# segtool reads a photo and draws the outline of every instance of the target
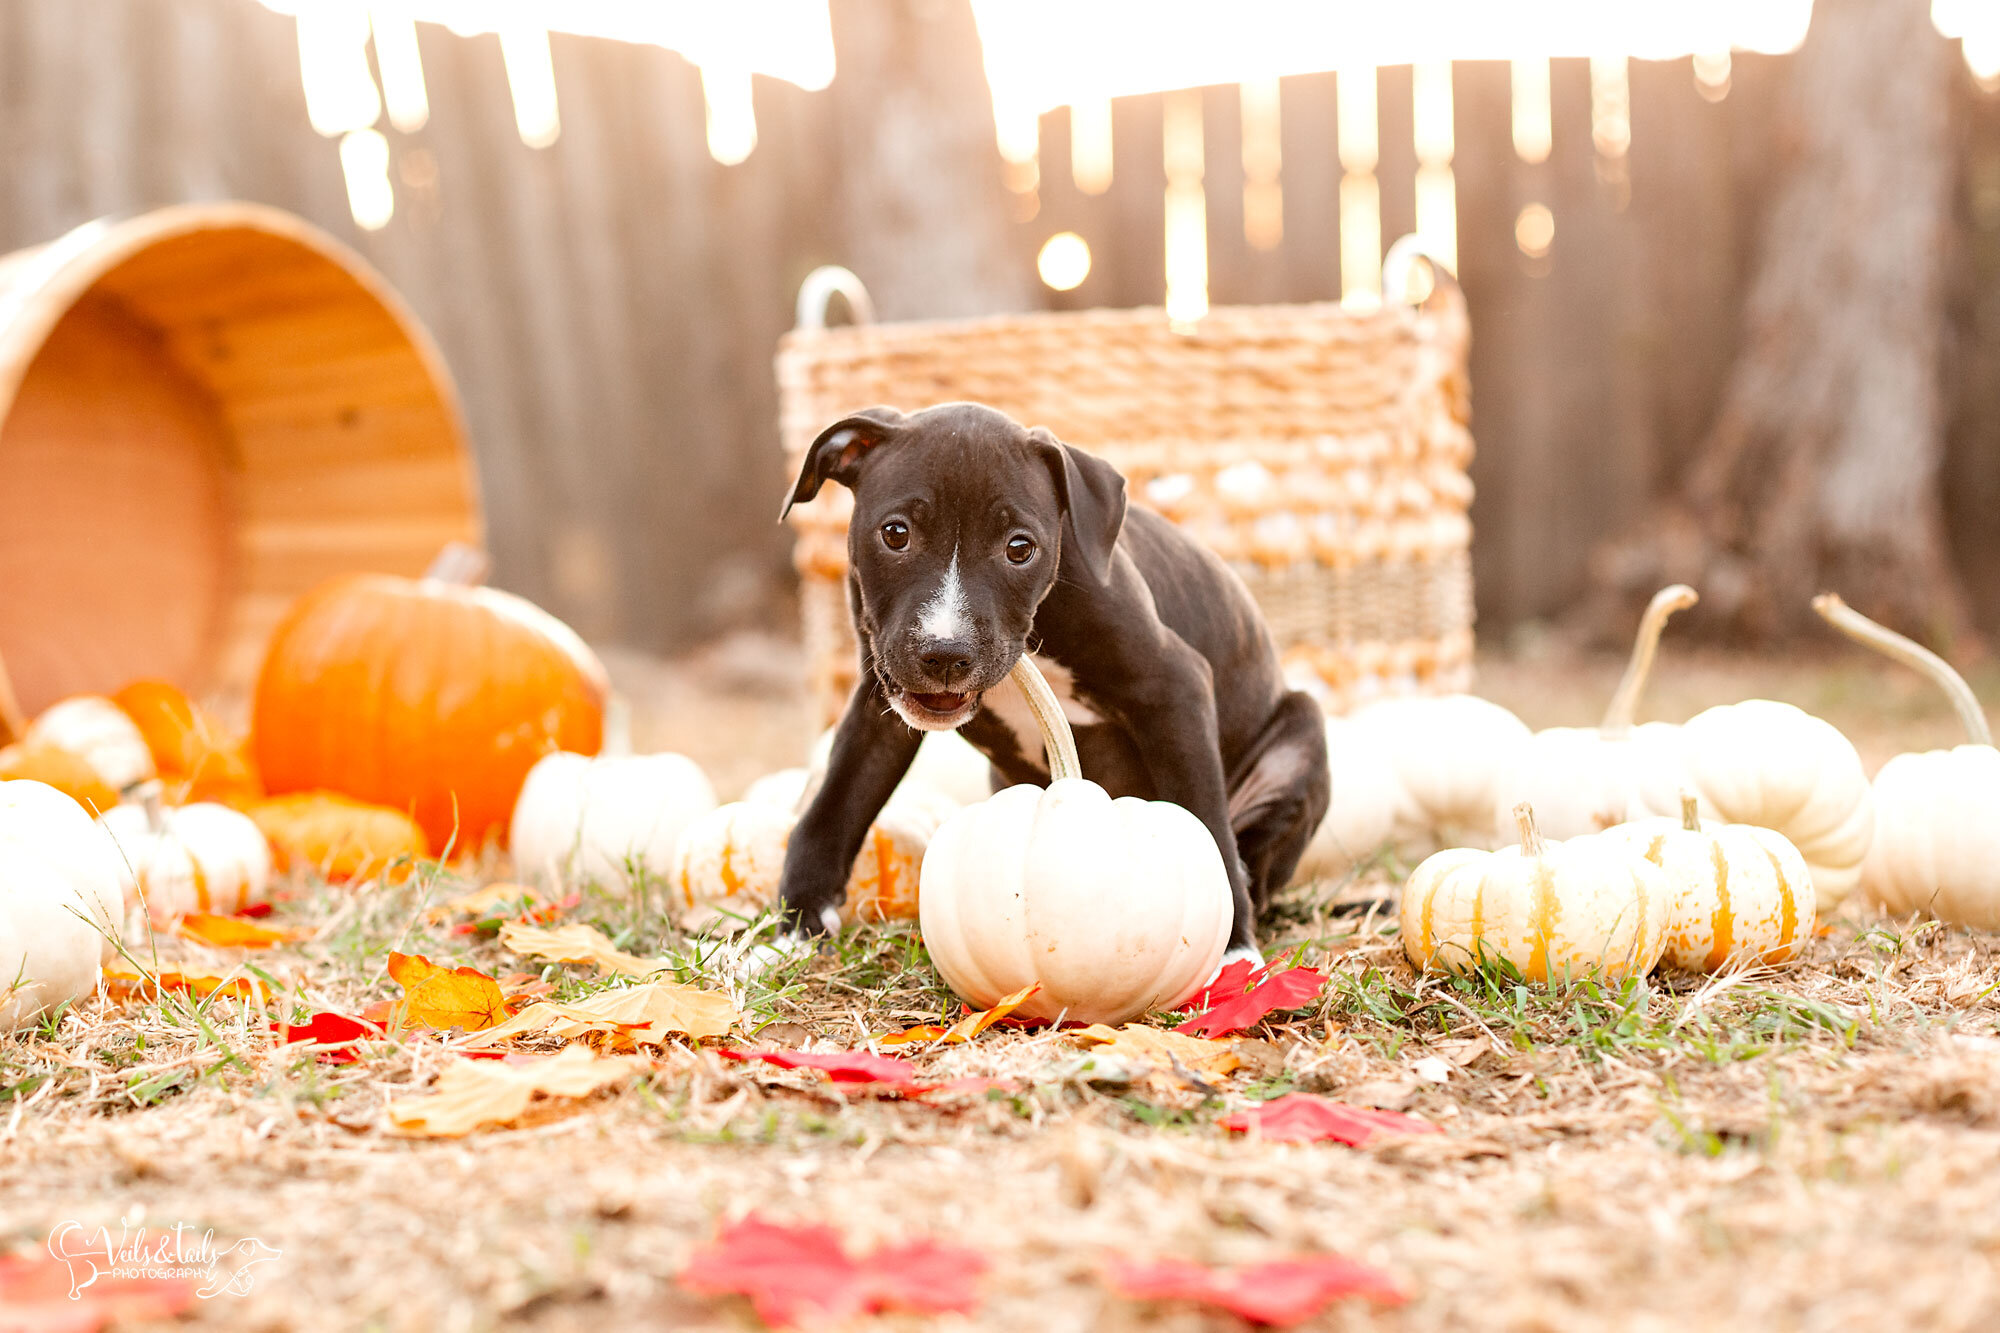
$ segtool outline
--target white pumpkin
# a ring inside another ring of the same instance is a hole
[[[592,758],[564,751],[545,756],[530,770],[513,811],[509,836],[517,873],[541,882],[593,881],[602,887],[629,886],[635,874],[658,877],[670,874],[679,837],[691,821],[717,808],[711,781],[691,758],[673,753]]]
[[[1326,722],[1331,796],[1327,811],[1301,858],[1292,878],[1295,884],[1340,874],[1369,859],[1391,841],[1397,825],[1399,783],[1385,753],[1375,745],[1349,742],[1347,721],[1332,717]]]
[[[1742,962],[1778,963],[1793,958],[1813,930],[1816,914],[1814,890],[1806,863],[1796,848],[1778,832],[1748,825],[1702,822],[1695,797],[1685,794],[1681,817],[1640,820],[1611,829],[1609,836],[1626,841],[1664,872],[1674,895],[1663,958],[1672,967],[1712,973]]]
[[[1081,777],[1074,742],[1059,702],[1028,656],[1023,655],[1012,672],[1044,736],[1052,780],[1047,788],[1015,785],[950,817],[933,839],[921,873],[921,929],[932,959],[948,986],[978,1009],[1037,982],[1043,988],[1016,1012],[1028,1017],[1114,1023],[1180,1003],[1213,976],[1226,948],[1233,911],[1228,879],[1214,838],[1194,815],[1173,803],[1111,798],[1102,787]]]
[[[127,910],[143,909],[154,924],[162,927],[191,912],[235,913],[267,898],[273,866],[270,845],[254,820],[234,809],[210,802],[168,808],[161,805],[158,790],[149,790],[139,803],[127,803],[105,813],[98,821],[117,848]]]
[[[29,781],[0,782],[0,1030],[17,1030],[47,1010],[90,994],[97,987],[102,959],[111,952],[122,900],[116,855],[87,812],[73,800],[45,784]]]
[[[742,799],[747,802],[795,813],[802,810],[812,776],[811,770],[800,766],[775,771],[753,781],[745,792]]]
[[[156,775],[154,760],[142,733],[132,719],[109,698],[91,695],[70,697],[49,707],[29,724],[22,743],[44,745],[63,750],[84,760],[110,788],[120,792]]]
[[[1612,980],[1648,973],[1661,959],[1673,895],[1664,874],[1622,839],[1592,834],[1562,842],[1542,839],[1526,806],[1514,812],[1519,844],[1501,850],[1453,849],[1439,852],[1418,866],[1404,888],[1400,912],[1400,934],[1407,958],[1418,968],[1467,973],[1483,959],[1505,959],[1530,981],[1599,976]]]
[[[1378,832],[1383,804],[1390,808],[1388,839],[1405,855],[1423,855],[1443,844],[1491,845],[1501,837],[1494,816],[1497,784],[1531,731],[1506,708],[1473,695],[1383,699],[1328,723],[1327,736],[1333,790],[1328,816],[1315,840],[1321,854],[1333,853],[1333,868],[1375,852],[1384,840]]]
[[[1643,784],[1673,786],[1681,781],[1678,727],[1661,722],[1634,726],[1637,707],[1657,654],[1660,635],[1671,615],[1699,600],[1692,587],[1676,584],[1657,592],[1643,615],[1626,670],[1598,727],[1559,727],[1540,730],[1516,750],[1496,789],[1495,823],[1504,825],[1506,813],[1523,802],[1531,805],[1544,836],[1560,840],[1600,832],[1646,813],[1638,798]]]
[[[2000,749],[1995,748],[1986,715],[1964,679],[1938,656],[1852,610],[1836,595],[1822,594],[1813,607],[1842,633],[1928,675],[1949,697],[1970,741],[1950,750],[1900,754],[1889,760],[1874,778],[1875,833],[1863,865],[1861,883],[1867,896],[1895,915],[1924,911],[1948,922],[1983,929],[2000,929]]]
[[[1856,888],[1874,833],[1874,806],[1869,783],[1857,750],[1835,726],[1790,704],[1765,699],[1709,708],[1680,728],[1680,784],[1669,786],[1670,774],[1664,765],[1640,773],[1639,807],[1654,816],[1676,815],[1682,787],[1697,794],[1701,816],[1724,823],[1756,825],[1783,834],[1806,859],[1821,917],[1838,908]]]
[[[690,824],[682,836],[668,880],[684,909],[722,908],[748,916],[776,905],[789,836],[798,816],[784,805],[747,800],[722,806]],[[933,834],[959,807],[935,790],[898,795],[877,815],[851,868],[840,917],[843,922],[913,919],[917,916],[919,872]]]
[[[960,807],[982,801],[992,794],[992,767],[989,759],[955,731],[926,733],[910,767],[891,800],[925,790],[941,793]],[[835,730],[829,727],[815,742],[809,761],[808,793],[815,791],[823,777],[831,751]]]

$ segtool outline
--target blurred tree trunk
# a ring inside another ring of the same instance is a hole
[[[1003,183],[989,95],[976,28],[967,0],[838,0],[831,9],[838,71],[830,92],[839,122],[842,159],[840,221],[845,243],[843,262],[863,279],[883,320],[977,315],[1026,309],[1032,302],[1029,262],[1012,245],[1009,200]]]
[[[1943,642],[1970,633],[1965,600],[1947,553],[1938,480],[1944,443],[1941,361],[1945,316],[1943,283],[1952,173],[1949,138],[1950,48],[1932,28],[1927,0],[1819,0],[1796,64],[1790,110],[1793,163],[1763,227],[1755,276],[1745,302],[1742,343],[1716,419],[1666,519],[1601,563],[1598,577],[1623,600],[1641,600],[1664,581],[1687,580],[1704,593],[1703,620],[1732,634],[1769,639],[1818,625],[1807,606],[1812,593],[1832,588],[1869,614]]]

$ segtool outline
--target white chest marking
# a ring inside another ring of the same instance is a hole
[[[1024,755],[1039,756],[1044,752],[1043,739],[1019,687],[1010,678],[983,696],[981,708],[1009,727]],[[1031,659],[1041,671],[1060,702],[1064,717],[1074,726],[1096,724],[1104,720],[1076,696],[1073,674],[1064,666],[1042,655],[1034,654]]]
[[[963,640],[971,637],[969,618],[964,591],[959,572],[958,552],[955,548],[945,576],[920,613],[918,627],[920,634],[929,640]]]

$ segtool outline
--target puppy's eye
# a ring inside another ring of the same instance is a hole
[[[1027,563],[1034,556],[1036,549],[1035,543],[1029,538],[1023,535],[1016,535],[1009,540],[1006,547],[1007,558],[1012,563],[1018,565]]]
[[[881,530],[882,540],[889,549],[899,551],[908,547],[910,532],[906,524],[900,521],[891,521],[884,524]]]

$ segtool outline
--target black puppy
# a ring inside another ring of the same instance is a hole
[[[1111,465],[980,404],[949,403],[912,414],[874,407],[835,422],[815,439],[785,508],[812,498],[829,479],[851,488],[849,601],[860,647],[860,678],[836,733],[824,782],[792,832],[781,882],[782,908],[793,929],[812,934],[830,928],[867,829],[909,767],[925,732],[959,728],[1010,783],[1049,781],[1040,739],[1014,686],[998,691],[1022,652],[1032,650],[1072,719],[1084,774],[1112,793],[1179,803],[1206,823],[1221,850],[1236,904],[1228,956],[1254,956],[1254,911],[1285,884],[1329,803],[1329,777],[1322,715],[1309,696],[1286,690],[1270,635],[1246,587],[1221,560],[1153,512],[1127,508],[1124,479]]]

